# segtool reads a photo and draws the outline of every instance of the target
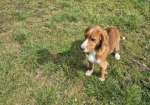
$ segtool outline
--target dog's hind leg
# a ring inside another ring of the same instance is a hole
[[[115,57],[118,61],[120,58],[120,56],[118,52],[117,52],[119,49],[119,47],[120,37],[119,40],[117,40],[115,48],[116,52],[115,51]]]

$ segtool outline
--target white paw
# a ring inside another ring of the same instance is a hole
[[[90,76],[93,72],[93,70],[89,71],[88,69],[85,74],[88,76]]]
[[[105,81],[105,79],[99,78],[101,81]]]
[[[123,40],[125,40],[125,37],[123,37]]]
[[[119,54],[115,54],[115,57],[118,61],[120,59],[120,55]]]

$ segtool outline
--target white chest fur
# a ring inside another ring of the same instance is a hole
[[[95,57],[96,53],[94,49],[90,51],[88,56],[86,53],[86,56],[89,61],[89,62],[93,63],[97,63],[96,64],[100,62],[98,59],[97,61]]]

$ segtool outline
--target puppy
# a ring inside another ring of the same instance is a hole
[[[94,64],[98,64],[101,69],[100,76],[100,80],[103,81],[105,80],[105,75],[108,63],[106,60],[107,56],[113,52],[113,50],[108,47],[109,46],[116,49],[114,50],[118,51],[119,50],[119,46],[120,38],[123,39],[125,39],[125,37],[121,36],[117,28],[115,27],[109,27],[104,30],[103,30],[98,26],[89,26],[85,31],[85,37],[84,41],[80,47],[83,52],[85,52],[87,58],[89,62],[89,70],[87,70],[85,74],[88,76],[89,76],[93,73],[94,65]],[[120,58],[120,56],[118,52],[115,52],[115,57],[118,61]],[[107,44],[108,46],[106,46]]]

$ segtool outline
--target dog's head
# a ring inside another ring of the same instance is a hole
[[[82,47],[80,47],[83,52],[88,52],[99,47],[100,47],[102,50],[104,45],[105,47],[104,43],[105,44],[107,40],[106,34],[108,33],[104,31],[98,26],[91,26],[89,27],[85,30],[85,35],[84,33],[85,36],[84,41],[81,46]]]

